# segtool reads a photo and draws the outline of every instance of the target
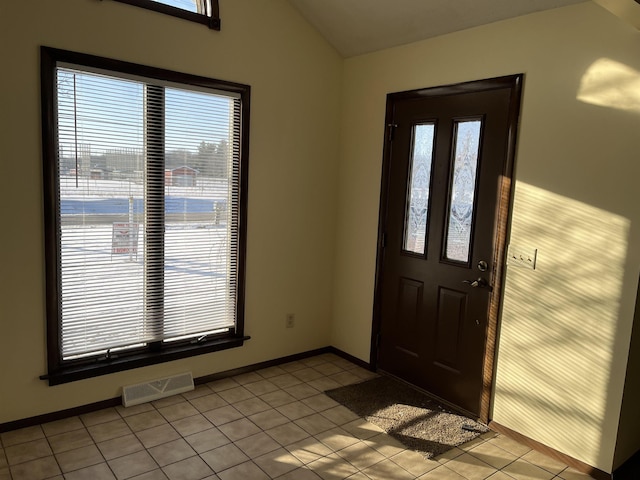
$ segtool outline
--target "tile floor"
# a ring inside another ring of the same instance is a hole
[[[367,379],[375,375],[333,354],[326,354],[202,385],[193,391],[154,402],[127,408],[119,407],[0,434],[0,480],[108,480],[116,479],[157,480],[261,480],[265,479],[298,480],[340,479],[361,480],[417,479],[428,480],[586,480],[590,478],[503,436],[490,432],[433,460],[425,460],[421,455],[406,449],[396,441],[323,394],[323,390]]]

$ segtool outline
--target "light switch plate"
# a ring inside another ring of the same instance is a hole
[[[536,264],[537,253],[537,249],[533,248],[529,248],[513,245],[509,245],[507,260],[507,265],[516,265],[528,268],[535,270]]]

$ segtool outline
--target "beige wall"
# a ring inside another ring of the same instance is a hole
[[[0,423],[118,396],[121,385],[188,370],[199,376],[332,344],[364,361],[369,358],[385,103],[386,93],[516,73],[526,73],[518,150],[511,243],[539,250],[537,271],[508,267],[497,372],[493,418],[508,427],[606,471],[612,470],[640,261],[640,206],[637,201],[640,98],[640,33],[591,2],[523,17],[343,61],[283,0],[221,0],[222,32],[115,2],[79,0],[0,2],[0,54],[6,68],[0,78],[0,160],[4,173],[0,177],[0,250],[3,256],[0,279]],[[46,371],[45,340],[38,48],[41,44],[251,84],[252,100],[246,333],[254,337],[241,348],[53,387],[37,378]],[[640,447],[627,428],[620,435],[616,459]],[[298,325],[292,330],[284,330],[284,314],[295,311]],[[623,412],[623,421],[639,423],[637,416]]]
[[[632,0],[592,0],[595,2],[635,27],[640,29],[640,6]]]
[[[0,57],[4,63],[0,81],[0,159],[3,173],[0,177],[1,234],[0,239],[0,423],[119,396],[121,385],[190,370],[196,377],[325,346],[330,342],[332,271],[335,223],[338,144],[342,59],[284,0],[221,0],[222,32],[215,32],[197,24],[112,1],[40,0],[33,2],[0,2]],[[43,241],[39,64],[39,45],[53,46],[252,85],[246,331],[253,338],[240,348],[53,387],[37,378],[46,372],[43,261]],[[295,329],[284,329],[285,313],[296,313]]]
[[[640,205],[637,201],[638,155],[640,148],[640,88],[640,33],[597,5],[589,2],[570,7],[539,13],[346,60],[344,81],[337,245],[335,271],[333,345],[367,361],[369,356],[386,93],[519,73],[525,74],[521,121],[517,154],[511,244],[539,250],[537,271],[510,266],[507,273],[493,412],[494,421],[608,472],[612,467],[640,261]]]

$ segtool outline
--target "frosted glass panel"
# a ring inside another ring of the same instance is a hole
[[[468,262],[469,258],[475,194],[481,124],[480,120],[456,122],[455,135],[455,152],[454,169],[451,186],[451,193],[448,217],[448,227],[446,247],[446,258],[455,261]]]
[[[414,127],[414,134],[413,149],[410,166],[410,178],[408,196],[408,204],[405,216],[405,232],[403,250],[424,255],[426,246],[427,223],[432,162],[435,124],[421,124]]]

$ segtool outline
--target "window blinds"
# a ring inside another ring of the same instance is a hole
[[[122,349],[231,331],[236,323],[240,146],[240,98],[234,94],[92,71],[64,66],[56,69],[60,278],[61,348],[63,360],[115,352]]]

